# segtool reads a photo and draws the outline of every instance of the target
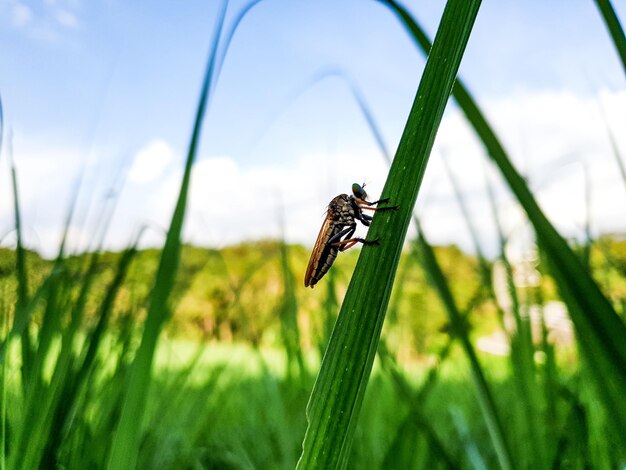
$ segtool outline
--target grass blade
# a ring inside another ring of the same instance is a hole
[[[405,427],[407,427],[409,422],[415,426],[416,430],[424,434],[430,446],[445,468],[459,468],[459,463],[454,460],[446,448],[443,442],[438,436],[430,421],[425,414],[423,410],[425,393],[421,393],[426,389],[421,388],[415,393],[400,369],[398,365],[385,344],[384,339],[379,342],[378,354],[381,360],[381,366],[389,376],[399,398],[407,404],[409,411],[404,423],[399,428],[399,433]],[[396,452],[392,443],[384,461],[390,460],[390,453]],[[415,441],[415,435],[411,433],[408,438]]]
[[[28,303],[28,275],[26,267],[25,252],[23,245],[21,219],[17,180],[16,170],[14,162],[12,158],[12,152],[10,148],[9,151],[14,207],[14,211],[16,238],[16,264],[17,286],[17,300],[15,308],[15,314],[14,325],[23,321],[27,322],[28,315],[25,307]],[[21,332],[22,372],[22,384],[26,387],[32,366],[34,354],[29,330],[26,326]]]
[[[618,166],[622,181],[626,190],[626,166],[623,161],[615,136],[611,128],[607,118],[606,114],[603,109],[601,109],[605,127],[606,128],[612,153],[616,161],[617,166]]]
[[[108,467],[112,469],[131,469],[135,467],[137,456],[140,430],[145,408],[145,394],[149,384],[154,353],[159,335],[169,312],[168,302],[174,283],[174,278],[179,261],[181,246],[181,234],[185,214],[192,167],[197,151],[201,128],[210,93],[217,48],[226,10],[226,3],[224,3],[220,12],[205,75],[188,152],[180,191],[161,257],[152,293],[141,344],[131,368],[129,382],[125,393],[123,406],[118,427],[114,437]]]
[[[596,0],[595,2],[600,11],[614,43],[623,65],[625,74],[626,72],[626,39],[625,34],[610,0]]]
[[[418,237],[417,241],[422,258],[424,267],[448,314],[452,330],[459,339],[465,353],[470,363],[472,376],[476,390],[476,395],[501,467],[506,470],[514,468],[509,448],[505,436],[503,424],[496,407],[494,398],[490,390],[474,349],[470,341],[466,322],[457,307],[445,277],[436,259],[433,249],[426,240],[418,222]]]
[[[582,350],[590,364],[598,394],[602,398],[617,429],[626,428],[626,403],[623,399],[623,391],[626,387],[626,325],[622,321],[574,252],[556,230],[543,213],[523,178],[514,167],[503,146],[462,81],[458,80],[455,85],[453,95],[470,123],[484,144],[490,157],[498,167],[501,174],[525,211],[535,230],[538,242],[550,264],[550,269],[563,299],[567,304]],[[408,12],[393,0],[381,0],[398,15],[422,50],[427,53],[431,47],[430,40]]]
[[[298,303],[296,295],[295,281],[289,258],[289,248],[285,240],[283,223],[283,235],[279,245],[280,255],[281,272],[283,284],[283,296],[281,300],[280,313],[280,319],[283,344],[287,357],[287,377],[290,379],[296,378],[303,379],[306,374],[306,368],[303,353],[300,342],[300,333],[298,323]]]
[[[428,60],[403,134],[383,191],[383,197],[388,197],[401,208],[397,213],[380,213],[374,219],[370,228],[371,238],[381,237],[381,247],[365,247],[361,253],[346,295],[307,408],[308,426],[303,444],[303,452],[297,468],[345,468],[377,347],[401,251],[431,149],[480,5],[480,0],[450,0],[444,11],[433,49]]]
[[[7,355],[0,352],[0,366],[1,370],[0,383],[0,470],[6,470],[7,430],[7,373],[9,365]],[[5,303],[6,295],[6,288],[3,284],[0,299],[0,307],[1,329],[3,338],[9,338],[8,311],[8,307]]]

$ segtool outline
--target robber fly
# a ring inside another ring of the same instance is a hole
[[[379,239],[370,241],[360,238],[351,238],[355,233],[357,225],[356,220],[362,222],[365,226],[369,226],[373,218],[362,211],[365,210],[397,210],[398,206],[380,208],[372,206],[390,201],[387,198],[372,202],[367,202],[367,194],[364,189],[365,183],[361,186],[355,183],[352,187],[353,195],[342,194],[334,198],[329,204],[325,219],[312,252],[306,272],[304,281],[305,287],[313,287],[326,273],[332,265],[339,251],[344,251],[358,243],[365,245],[379,245]]]

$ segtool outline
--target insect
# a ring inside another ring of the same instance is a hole
[[[369,226],[373,218],[362,211],[365,210],[379,211],[388,210],[397,210],[398,206],[388,207],[371,207],[389,201],[389,197],[372,202],[367,201],[367,194],[364,189],[365,182],[362,186],[356,183],[352,185],[353,195],[342,194],[333,198],[328,207],[325,220],[318,236],[309,261],[304,280],[305,287],[313,287],[327,272],[334,262],[339,251],[345,251],[357,243],[365,245],[380,245],[379,239],[369,241],[362,238],[351,238],[355,233],[357,225],[356,220],[358,220],[366,226]]]

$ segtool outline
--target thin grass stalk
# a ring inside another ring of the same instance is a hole
[[[506,242],[496,205],[495,196],[486,171],[485,178],[488,197],[497,231],[499,243],[499,260],[504,266],[508,291],[511,302],[511,312],[515,320],[516,327],[515,332],[510,338],[511,353],[510,357],[517,394],[516,404],[522,408],[523,422],[525,437],[520,443],[520,447],[527,445],[532,446],[532,451],[520,453],[525,458],[530,458],[534,466],[541,467],[545,466],[547,461],[543,432],[544,428],[538,414],[541,409],[541,403],[539,386],[535,379],[535,370],[534,357],[535,349],[533,345],[530,317],[522,318],[520,310],[520,304],[513,276],[513,270],[506,254]]]
[[[14,325],[21,321],[29,322],[26,318],[27,312],[25,307],[28,303],[28,276],[26,264],[26,253],[23,244],[21,219],[16,169],[12,156],[11,148],[9,151],[14,208],[14,215],[16,238],[16,270],[17,292],[17,299],[14,316]],[[21,345],[22,363],[21,370],[23,387],[27,386],[32,369],[32,365],[34,360],[34,354],[32,342],[29,329],[25,327],[21,334]]]
[[[287,356],[287,377],[291,379],[294,377],[293,370],[297,369],[297,376],[301,379],[305,377],[306,373],[306,368],[300,342],[300,334],[298,324],[298,305],[295,290],[295,281],[289,260],[289,250],[283,236],[283,239],[280,244],[280,259],[283,282],[283,294],[282,303],[280,311],[281,329],[283,339],[283,343]]]
[[[375,216],[369,231],[370,239],[381,238],[381,247],[366,247],[362,250],[349,286],[307,407],[308,424],[298,468],[345,468],[381,331],[396,271],[412,212],[438,128],[480,5],[480,0],[449,0],[444,11],[433,49],[426,64],[413,106],[382,194],[401,207],[397,213],[382,212]]]
[[[612,38],[623,66],[625,74],[626,72],[626,36],[615,11],[610,1],[611,0],[594,0],[600,12]]]
[[[501,468],[506,469],[513,469],[514,465],[510,449],[505,437],[503,422],[498,412],[494,399],[475,351],[470,341],[467,329],[467,325],[457,307],[445,277],[436,259],[433,249],[427,241],[418,222],[418,236],[417,240],[422,257],[424,269],[428,274],[429,279],[436,290],[446,310],[454,334],[458,336],[462,347],[470,363],[470,369],[476,389],[476,393],[482,414],[485,420],[489,434]]]
[[[490,268],[484,255],[481,248],[476,228],[469,213],[469,210],[463,197],[459,183],[450,167],[448,159],[446,155],[442,153],[441,158],[442,159],[445,172],[452,185],[456,201],[466,225],[476,253],[479,262],[480,272],[484,283],[489,284],[491,283],[490,277]]]
[[[14,321],[8,335],[0,345],[0,356],[7,353],[11,340],[21,335],[27,329],[29,319],[40,302],[48,297],[56,282],[59,276],[63,273],[62,269],[57,269],[53,268],[52,272],[48,275],[44,281],[36,290],[32,296],[31,295],[28,302],[24,307],[22,313],[18,316],[14,315]]]
[[[450,413],[452,420],[468,458],[468,460],[473,470],[487,470],[488,468],[476,444],[471,438],[465,417],[460,409],[456,407],[450,407]]]
[[[154,353],[159,335],[169,313],[169,298],[173,288],[175,275],[179,262],[181,246],[181,233],[185,215],[192,168],[200,138],[201,127],[210,94],[217,49],[226,11],[227,3],[223,3],[220,11],[205,74],[186,161],[181,187],[160,260],[148,311],[141,343],[130,371],[129,381],[126,388],[120,420],[114,436],[108,464],[108,468],[117,470],[134,468],[137,460],[139,439],[145,406],[145,394],[149,384]]]
[[[584,267],[579,259],[545,216],[533,196],[524,179],[513,166],[503,146],[461,80],[455,83],[453,95],[472,126],[484,144],[490,157],[498,167],[503,177],[525,211],[536,232],[538,242],[549,260],[550,269],[563,300],[567,303],[582,351],[589,361],[597,392],[604,402],[615,430],[626,428],[626,403],[623,399],[623,391],[626,387],[626,326]],[[380,0],[399,16],[421,49],[427,53],[431,47],[429,39],[408,12],[393,0]],[[626,445],[626,434],[622,437]]]
[[[577,454],[578,460],[574,462],[569,461],[571,468],[593,468],[592,462],[590,457],[588,439],[589,429],[587,413],[584,406],[577,395],[565,388],[560,388],[559,393],[563,395],[570,408],[556,443],[551,468],[555,470],[563,468],[563,464],[566,460],[566,452],[570,449]],[[575,438],[576,442],[572,442]]]
[[[41,461],[47,440],[53,431],[53,412],[61,398],[63,384],[67,379],[71,366],[72,357],[66,354],[60,356],[50,381],[44,384],[42,381],[33,379],[29,385],[24,409],[25,413],[16,434],[15,445],[12,447],[8,467],[14,469],[22,469],[27,470],[41,467]]]
[[[619,170],[624,187],[626,190],[626,165],[624,164],[622,156],[616,141],[615,136],[610,126],[605,113],[601,107],[601,113],[603,117],[604,123],[607,133],[612,152]]]
[[[2,353],[1,359],[0,398],[1,398],[0,409],[0,470],[6,470],[7,428],[7,416],[6,411],[7,389],[7,383],[6,376],[8,368],[8,356]],[[7,290],[5,285],[2,285],[2,295],[0,298],[0,315],[2,319],[2,334],[5,339],[9,336],[9,313],[8,308],[5,302]]]
[[[32,367],[30,374],[30,382],[36,383],[43,382],[45,363],[51,351],[54,339],[61,332],[62,320],[62,316],[70,307],[71,289],[69,280],[67,275],[59,277],[59,281],[50,292],[46,299],[41,322],[34,346],[34,351]],[[29,382],[26,392],[28,395],[31,384]]]
[[[120,200],[120,195],[126,183],[127,174],[124,173],[122,168],[114,179],[112,185],[108,191],[113,197],[107,197],[102,206],[98,220],[94,228],[91,243],[88,243],[87,252],[102,252],[105,240],[118,204]]]
[[[230,29],[226,32],[222,41],[223,46],[222,49],[222,53],[216,64],[214,76],[216,83],[221,74],[221,70],[232,40],[240,24],[244,18],[252,8],[263,0],[252,0],[240,10],[234,18]]]
[[[428,452],[423,443],[426,439],[421,437],[415,423],[410,414],[409,413],[397,427],[393,438],[386,452],[379,467],[388,470],[398,470],[408,468],[426,468],[424,461],[425,457],[423,454]]]
[[[447,341],[437,354],[436,362],[429,370],[423,383],[416,393],[416,401],[420,403],[424,402],[433,389],[438,379],[438,375],[441,367],[448,357],[454,344],[455,336],[449,336]]]
[[[388,374],[397,393],[408,406],[410,411],[406,419],[414,423],[420,431],[422,431],[432,447],[435,449],[440,462],[444,464],[446,468],[459,468],[459,463],[454,460],[432,426],[430,421],[425,415],[423,411],[424,401],[418,399],[421,395],[423,399],[422,388],[415,392],[408,382],[406,378],[402,373],[395,359],[388,350],[385,341],[381,339],[379,345],[378,352],[383,370]]]
[[[549,331],[545,321],[544,308],[544,297],[541,283],[533,289],[534,304],[539,306],[541,314],[541,349],[545,355],[545,361],[541,371],[542,373],[542,383],[544,391],[544,400],[546,404],[545,421],[547,434],[546,438],[547,442],[554,442],[554,424],[557,418],[557,406],[556,402],[558,379],[558,370],[555,353],[555,349],[549,338]]]
[[[591,196],[592,192],[591,181],[588,165],[583,162],[584,193],[585,206],[584,234],[585,238],[583,248],[583,259],[582,257],[583,264],[591,275],[593,275],[591,261],[591,252],[593,244],[593,240],[591,228]]]
[[[491,267],[484,255],[480,246],[477,231],[471,218],[466,204],[462,196],[459,183],[453,173],[446,157],[442,154],[442,159],[444,163],[444,167],[453,187],[454,193],[463,218],[470,234],[478,260],[481,283],[488,296],[493,300],[497,315],[503,328],[504,328],[504,313],[497,300],[493,284]],[[496,214],[496,224],[498,223],[495,208],[495,201],[494,204],[494,214]],[[499,239],[503,240],[502,235]]]
[[[521,324],[520,308],[520,304],[513,278],[513,270],[506,254],[506,239],[501,221],[498,212],[494,190],[491,184],[485,166],[485,181],[488,198],[490,204],[491,210],[497,233],[498,239],[499,254],[498,256],[505,269],[507,285],[511,303],[511,311],[517,324]],[[501,320],[504,331],[507,332],[503,319]]]
[[[130,264],[137,252],[137,242],[123,252],[116,269],[114,277],[107,289],[105,296],[100,305],[97,316],[98,320],[93,330],[89,332],[83,346],[81,354],[73,360],[77,363],[72,373],[65,382],[61,394],[62,398],[55,409],[53,421],[57,430],[49,439],[42,460],[44,466],[51,468],[61,465],[57,460],[59,449],[69,432],[68,426],[72,413],[75,413],[78,406],[77,402],[86,383],[87,377],[93,365],[111,315],[113,311],[114,302],[126,276]],[[69,355],[74,353],[70,350],[77,328],[70,327],[69,334],[64,335],[64,349]]]

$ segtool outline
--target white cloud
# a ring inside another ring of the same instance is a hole
[[[312,245],[318,232],[326,206],[332,197],[343,192],[350,193],[351,183],[366,180],[372,199],[379,195],[387,173],[387,166],[375,148],[370,153],[351,151],[347,142],[341,153],[313,154],[302,152],[291,161],[270,165],[260,162],[255,166],[243,166],[228,156],[212,157],[200,156],[194,166],[185,229],[185,239],[199,244],[222,245],[248,239],[281,236],[281,210],[284,214],[287,240]],[[592,227],[595,234],[610,231],[626,231],[626,206],[615,202],[624,200],[624,188],[612,154],[596,100],[563,93],[544,93],[517,96],[486,104],[486,109],[520,170],[526,174],[545,213],[566,236],[582,236],[585,219],[584,164],[589,169]],[[472,246],[441,160],[442,153],[446,154],[485,249],[493,254],[496,239],[491,212],[485,193],[482,147],[457,110],[445,115],[425,177],[417,206],[430,239],[436,243],[458,243],[468,250]],[[166,141],[155,139],[141,148],[134,157],[108,238],[110,246],[119,248],[127,245],[140,226],[146,224],[157,229],[147,232],[145,244],[161,244],[174,207],[182,176],[182,160]],[[68,194],[80,163],[79,153],[61,149],[51,150],[44,141],[21,154],[18,164],[26,223],[47,253],[54,252],[63,218]],[[492,164],[487,170],[496,187],[499,211],[507,236],[515,238],[518,245],[527,245],[531,241],[526,220]],[[601,97],[613,130],[626,128],[626,92],[605,92]],[[11,197],[0,197],[0,220],[11,220]],[[616,132],[617,144],[626,155],[626,135]],[[105,176],[98,174],[106,164],[103,159],[90,178],[104,180]],[[5,176],[0,186],[5,193],[10,186]],[[88,241],[90,234],[84,229],[80,236]],[[111,181],[100,181],[100,186],[107,188]],[[22,143],[33,140],[23,136]]]
[[[618,173],[598,99],[594,97],[582,97],[566,92],[542,92],[516,95],[496,101],[486,103],[487,114],[519,171],[527,178],[542,208],[551,221],[568,237],[582,238],[586,217],[584,168],[588,169],[590,193],[592,232],[596,234],[610,231],[626,233],[626,205],[614,202],[624,199],[624,186]],[[423,186],[422,196],[427,197],[417,205],[423,208],[427,227],[434,238],[451,238],[451,233],[466,238],[465,247],[470,244],[451,189],[437,150],[445,154],[461,187],[473,219],[483,240],[494,239],[491,214],[485,193],[482,159],[485,151],[457,110],[444,118]],[[626,91],[611,92],[604,90],[601,94],[602,104],[624,159],[626,153],[626,135],[614,130],[626,128]],[[522,233],[526,223],[504,185],[498,171],[490,164],[490,174],[496,176],[499,198],[499,211],[509,237]]]
[[[76,30],[80,25],[79,15],[81,7],[80,2],[73,0],[58,1],[54,0],[44,0],[43,6],[32,6],[25,2],[18,0],[10,0],[0,3],[0,8],[6,7],[9,14],[11,24],[34,38],[50,43],[57,43],[69,37],[64,30]]]
[[[67,10],[61,9],[56,11],[56,19],[59,24],[67,28],[74,28],[78,27],[79,22],[77,16],[73,13]]]
[[[138,151],[134,159],[128,175],[130,181],[136,183],[145,183],[150,182],[158,178],[172,161],[174,157],[174,152],[167,142],[161,139],[155,139]]]
[[[386,166],[376,155],[352,156],[304,155],[290,165],[242,168],[230,157],[201,158],[194,166],[189,196],[185,233],[190,240],[199,244],[222,245],[248,239],[280,236],[281,216],[285,219],[287,236],[290,240],[309,244],[313,242],[321,225],[326,205],[337,194],[351,191],[351,184],[366,177],[371,181],[367,189],[374,195],[379,193],[386,175]],[[181,183],[183,171],[179,168],[149,190],[146,185],[144,189],[148,194],[141,220],[165,228],[168,224]],[[138,187],[125,193],[126,200],[140,198]],[[332,181],[325,172],[320,173],[319,169],[333,163]],[[149,236],[152,243],[158,241],[154,232]],[[359,174],[355,175],[354,168],[359,168]],[[125,215],[119,220],[128,220]]]
[[[32,21],[33,17],[33,13],[31,8],[24,4],[16,1],[12,8],[12,21],[14,26],[19,28],[23,27],[27,25]]]

